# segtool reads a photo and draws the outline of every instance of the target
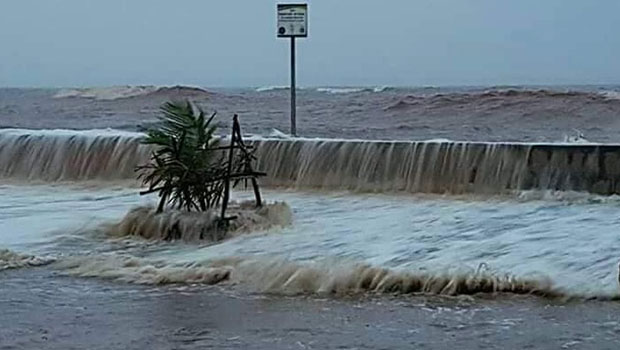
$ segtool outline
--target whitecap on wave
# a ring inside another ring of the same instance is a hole
[[[391,89],[389,86],[378,86],[374,87],[322,87],[316,88],[316,91],[319,92],[331,94],[346,94],[366,92],[379,93],[387,91]]]
[[[344,94],[362,92],[366,90],[365,88],[360,88],[342,87],[338,88],[334,87],[321,87],[316,89],[317,92],[320,92],[332,94]]]
[[[377,86],[372,89],[373,92],[378,93],[387,91],[393,88],[389,87],[390,86]]]
[[[287,90],[290,88],[287,86],[283,86],[277,85],[279,86],[269,86],[259,87],[254,90],[257,92],[266,92],[280,90]],[[298,87],[297,89],[299,89]]]
[[[88,88],[66,89],[61,90],[53,96],[56,98],[86,98],[105,101],[108,100],[115,100],[125,98],[135,97],[149,94],[158,90],[158,87],[154,86],[113,86],[111,87],[98,87]]]
[[[147,86],[122,86],[100,87],[79,88],[71,89],[63,89],[56,93],[53,97],[58,99],[63,98],[79,98],[92,99],[102,101],[112,101],[122,99],[144,96],[160,92],[166,94],[172,93],[205,94],[210,93],[201,87],[185,85],[165,86],[155,86],[149,85]]]
[[[609,100],[620,100],[620,91],[608,90],[604,91],[599,92],[599,94]]]

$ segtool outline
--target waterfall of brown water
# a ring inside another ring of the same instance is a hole
[[[437,193],[496,192],[507,189],[520,189],[527,173],[527,164],[530,146],[520,146],[497,144],[477,144],[461,142],[431,142],[305,141],[258,141],[258,168],[268,171],[270,184],[291,187],[311,187],[381,192],[394,191]]]
[[[8,129],[0,132],[0,177],[9,178],[17,180],[62,181],[97,180],[103,181],[122,180],[135,178],[134,169],[136,165],[145,163],[149,159],[150,148],[140,144],[140,134],[112,134],[105,132],[98,133],[92,132],[15,130]]]
[[[272,185],[289,187],[339,189],[380,192],[391,191],[434,193],[498,193],[506,191],[528,189],[586,191],[607,194],[620,193],[620,147],[616,145],[588,145],[501,143],[435,142],[401,142],[310,140],[281,141],[265,140],[256,142],[258,149],[258,167],[268,172],[267,182]]]
[[[257,147],[258,169],[269,174],[262,182],[268,186],[380,192],[464,193],[496,193],[528,189],[585,191],[606,194],[620,193],[620,146],[614,145],[436,142],[305,140],[264,140],[251,141]],[[101,181],[133,179],[135,166],[147,162],[151,148],[140,144],[140,134],[117,134],[88,132],[13,130],[0,130],[0,177],[19,180],[68,181],[94,180]]]

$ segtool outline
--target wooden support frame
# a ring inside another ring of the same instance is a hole
[[[228,146],[221,147],[218,149],[228,149],[228,154],[226,174],[224,180],[224,191],[221,208],[221,219],[227,222],[237,217],[226,217],[226,211],[230,200],[231,180],[234,180],[233,187],[238,184],[241,180],[250,180],[254,191],[256,207],[262,207],[262,198],[257,178],[266,174],[254,171],[251,163],[255,158],[250,150],[254,149],[250,146],[247,146],[243,141],[238,115],[236,113],[233,117],[233,122],[230,143]],[[239,149],[239,162],[237,162],[237,166],[236,172],[232,172],[235,161],[235,151]]]

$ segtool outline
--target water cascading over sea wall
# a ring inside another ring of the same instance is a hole
[[[477,143],[471,142],[423,142],[304,139],[288,140],[261,139],[251,141],[257,148],[257,168],[268,173],[268,177],[261,181],[267,186],[309,189],[314,188],[371,192],[474,193],[490,194],[529,189],[582,191],[603,194],[620,194],[620,145],[582,144]],[[147,162],[151,148],[140,144],[141,134],[110,131],[49,131],[5,129],[0,131],[0,178],[17,181],[107,181],[130,180],[135,178],[134,166]]]
[[[458,193],[499,193],[512,190],[538,189],[547,190],[569,190],[608,194],[620,193],[620,145],[590,145],[499,143],[439,142],[344,141],[314,140],[279,141],[265,140],[256,142],[258,149],[258,167],[269,173],[268,183],[277,186],[387,192]]]
[[[135,178],[134,170],[137,164],[142,164],[148,160],[151,149],[140,143],[141,134],[135,133],[123,133],[101,130],[78,131],[62,130],[37,130],[5,129],[0,131],[0,178],[22,181],[42,181],[47,182],[70,181],[85,181],[89,180],[106,181],[126,180]]]

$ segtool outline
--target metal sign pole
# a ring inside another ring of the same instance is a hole
[[[296,80],[295,73],[296,75],[295,62],[295,38],[294,35],[291,39],[291,84],[290,88],[291,96],[291,136],[297,136],[296,131]]]
[[[290,60],[291,60],[290,67],[291,71],[290,76],[291,81],[290,84],[290,115],[291,121],[290,132],[292,136],[297,137],[296,124],[296,62],[295,37],[306,38],[308,34],[307,19],[307,4],[296,4],[277,4],[277,38],[290,38],[291,47]]]

